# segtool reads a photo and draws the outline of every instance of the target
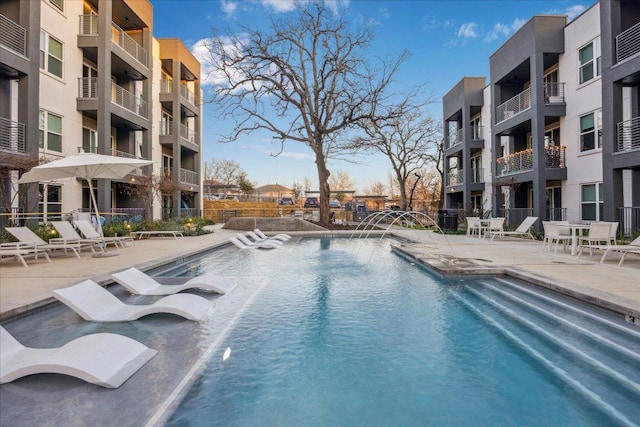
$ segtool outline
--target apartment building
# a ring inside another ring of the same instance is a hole
[[[569,23],[566,16],[534,16],[526,23],[490,57],[490,82],[481,88],[481,78],[463,78],[443,99],[445,142],[445,207],[463,209],[467,212],[491,211],[493,216],[506,216],[511,225],[518,224],[527,214],[550,220],[589,221],[620,221],[625,233],[640,229],[640,120],[633,121],[638,115],[638,77],[640,73],[640,3],[626,0],[601,0]],[[478,161],[484,166],[484,187],[475,182]],[[481,140],[473,137],[478,123],[484,123]]]
[[[136,183],[154,176],[174,183],[172,194],[161,196],[147,215],[156,218],[196,213],[200,208],[200,186],[201,110],[199,94],[200,65],[178,39],[156,40],[153,36],[153,6],[148,0],[86,0],[82,1],[48,0],[34,1],[6,0],[0,3],[0,72],[0,151],[40,161],[50,161],[83,151],[155,161],[153,167],[138,169],[122,180],[95,180],[94,187],[99,210],[105,214],[140,211],[145,203],[134,191]],[[2,175],[11,183],[1,188],[13,211],[40,212],[39,217],[90,209],[88,183],[73,178],[29,186],[16,187],[17,172]],[[4,170],[12,166],[5,161]]]

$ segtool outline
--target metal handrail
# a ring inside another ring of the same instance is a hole
[[[502,176],[515,174],[533,170],[533,149],[527,149],[496,159],[497,169],[497,176]],[[553,169],[566,167],[565,158],[566,146],[551,146],[544,148],[545,152],[545,168]]]
[[[180,126],[180,137],[190,142],[196,144],[197,132],[185,125],[181,123]]]
[[[197,105],[197,99],[195,95],[185,84],[181,83],[180,86],[180,92],[181,96],[189,102],[194,105]]]
[[[619,34],[615,37],[616,47],[616,55],[617,63],[625,60],[635,55],[640,52],[640,22]]]
[[[496,109],[496,123],[499,123],[508,119],[530,108],[531,104],[530,88],[528,88],[500,105]]]
[[[27,30],[7,17],[0,14],[0,44],[18,53],[23,56],[26,56],[27,52]]]
[[[180,170],[180,182],[197,185],[199,183],[198,174],[197,172],[182,168]]]
[[[444,148],[450,148],[463,142],[462,140],[463,134],[462,129],[457,129],[457,130],[451,133],[450,133],[445,142],[446,142],[446,147]]]
[[[114,83],[112,83],[112,92],[111,101],[116,104],[144,118],[147,118],[147,103],[141,96],[137,96],[129,91]]]
[[[25,124],[16,121],[12,121],[4,118],[0,118],[0,150],[16,153],[26,153],[25,136]]]
[[[97,77],[82,77],[78,79],[78,98],[84,98],[95,99],[98,97],[97,90]]]
[[[485,139],[484,138],[484,127],[481,125],[472,125],[471,128],[471,140],[477,141]]]
[[[123,49],[137,61],[147,68],[148,66],[148,53],[143,47],[116,24],[112,22],[111,27],[111,40]],[[93,14],[85,14],[80,15],[79,24],[79,34],[83,35],[98,36],[98,16]]]
[[[167,76],[164,73],[161,78],[160,87],[160,93],[163,94],[168,94],[173,93],[173,83],[172,79]]]
[[[628,120],[617,123],[617,151],[620,152],[635,150],[640,149],[640,116]]]
[[[160,121],[159,124],[159,135],[162,136],[171,136],[173,133],[173,121]]]
[[[463,184],[464,180],[464,170],[455,170],[457,171],[450,172],[448,173],[447,178],[447,186],[453,186]]]
[[[549,104],[564,103],[565,101],[565,82],[544,82],[544,88],[545,104]]]
[[[484,181],[484,168],[471,168],[471,182],[474,183],[483,183]]]

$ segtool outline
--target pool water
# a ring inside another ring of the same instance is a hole
[[[169,420],[169,426],[316,426],[465,425],[573,426],[638,425],[640,418],[640,333],[622,320],[509,279],[440,279],[393,253],[387,240],[301,239],[274,250],[219,253],[188,264],[174,274],[217,272],[269,277],[269,281],[216,350],[203,373]],[[223,352],[230,347],[231,356],[223,361]]]

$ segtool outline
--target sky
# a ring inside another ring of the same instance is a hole
[[[449,1],[445,0],[323,0],[333,11],[354,23],[372,19],[376,24],[374,41],[369,52],[373,55],[397,55],[405,48],[410,54],[396,75],[393,90],[403,92],[418,84],[425,84],[425,92],[434,99],[427,109],[434,119],[442,121],[442,97],[465,76],[486,77],[489,84],[489,57],[516,31],[534,15],[549,14],[564,14],[573,19],[593,4],[596,0],[496,0],[492,1],[472,0]],[[317,190],[317,173],[313,155],[309,148],[299,143],[286,142],[282,153],[276,157],[271,155],[280,151],[280,144],[275,144],[268,134],[248,134],[233,143],[220,143],[221,136],[231,131],[231,125],[220,120],[214,105],[205,102],[203,116],[203,160],[232,160],[238,163],[247,174],[250,181],[259,186],[276,183],[289,187],[296,183],[302,184],[306,177],[311,183],[311,190]],[[293,13],[297,0],[221,0],[151,0],[154,10],[154,34],[156,38],[177,37],[198,57],[198,48],[205,39],[239,31],[239,24],[249,25],[255,29],[265,28],[270,15]],[[361,155],[349,162],[329,160],[328,167],[331,172],[346,172],[354,183],[357,194],[363,194],[374,181],[389,185],[390,168],[389,161],[383,155]],[[202,82],[206,100],[211,86],[202,75]]]

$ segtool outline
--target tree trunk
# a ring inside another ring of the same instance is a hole
[[[326,166],[326,161],[320,145],[319,150],[315,150],[317,170],[318,172],[319,185],[320,223],[326,227],[330,221],[330,212],[329,205],[330,187],[328,181],[330,173]]]

